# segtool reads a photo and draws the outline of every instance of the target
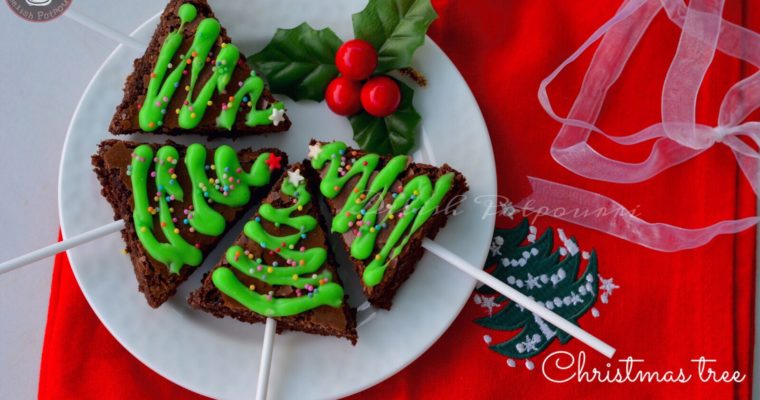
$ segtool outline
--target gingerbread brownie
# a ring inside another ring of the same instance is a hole
[[[126,222],[122,235],[134,267],[139,289],[145,296],[150,307],[158,307],[174,294],[178,286],[188,278],[218,243],[226,231],[257,201],[263,196],[282,172],[282,166],[287,163],[287,155],[276,149],[252,150],[248,149],[237,152],[229,146],[221,146],[214,151],[197,143],[187,147],[168,142],[164,145],[108,140],[100,143],[98,153],[92,157],[92,164],[102,187],[102,194],[110,203],[114,211],[114,219],[122,219]]]
[[[423,254],[422,241],[425,237],[434,238],[458,205],[468,186],[463,175],[446,164],[440,167],[412,162],[408,156],[383,156],[349,148],[342,142],[325,143],[312,141],[309,147],[310,166],[320,181],[320,190],[332,215],[331,231],[338,235],[360,277],[364,294],[373,305],[390,310],[392,300],[402,283],[408,279]]]
[[[262,322],[268,317],[276,318],[278,331],[289,330],[346,338],[355,344],[357,339],[355,313],[347,304],[344,292],[318,211],[318,205],[313,197],[309,178],[302,175],[303,165],[295,164],[289,168],[265,199],[255,214],[215,268],[203,278],[202,287],[191,294],[188,301],[192,307],[203,310],[221,318],[227,316],[249,323]]]
[[[257,77],[235,45],[231,44],[224,28],[220,26],[206,0],[171,0],[161,16],[160,21],[144,55],[134,61],[134,69],[124,85],[124,96],[112,119],[109,130],[114,134],[145,132],[175,135],[187,132],[217,137],[235,137],[241,135],[286,131],[291,124],[284,112],[284,106],[273,97],[261,78]]]

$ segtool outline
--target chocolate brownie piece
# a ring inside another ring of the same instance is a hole
[[[409,277],[423,254],[422,241],[425,237],[433,239],[459,204],[468,187],[463,175],[446,164],[440,167],[413,162],[406,156],[391,157],[378,155],[351,148],[340,142],[325,143],[311,140],[308,163],[320,181],[320,190],[332,216],[332,232],[343,245],[360,277],[364,294],[373,305],[385,309],[390,309],[393,298],[400,287]]]
[[[173,273],[168,266],[154,258],[139,239],[134,218],[135,197],[133,190],[131,171],[134,154],[140,143],[107,139],[99,145],[99,150],[92,158],[94,170],[102,186],[102,194],[112,206],[115,220],[124,219],[125,225],[122,236],[134,267],[139,289],[144,294],[149,305],[155,308],[161,305],[175,293],[178,286],[196,270],[195,266],[184,265]],[[167,210],[174,219],[175,232],[190,245],[199,249],[203,260],[223,236],[223,232],[212,236],[202,234],[194,229],[187,218],[192,216],[194,206],[191,181],[184,160],[187,147],[168,142],[178,153],[174,168],[168,172],[176,175],[171,182],[177,184],[184,192],[183,199],[173,198],[166,199]],[[282,172],[282,168],[272,168],[269,179],[263,178],[264,184],[250,187],[250,197],[245,205],[230,207],[214,202],[209,203],[210,208],[219,213],[225,221],[224,231],[234,225],[253,204],[263,196]],[[142,232],[149,231],[162,246],[170,246],[164,231],[167,224],[159,221],[159,211],[162,207],[158,201],[159,189],[154,177],[157,158],[143,161],[150,164],[150,176],[146,175],[147,201],[151,204],[153,225],[152,229],[145,228]],[[279,157],[283,166],[287,161],[287,155],[277,149],[264,149],[255,151],[248,149],[237,152],[242,171],[248,171],[260,156]],[[213,162],[214,151],[206,148],[207,177],[220,177],[210,167]],[[157,157],[158,144],[147,145]]]
[[[124,88],[124,96],[112,119],[109,130],[114,134],[128,134],[138,132],[147,132],[173,135],[185,133],[203,134],[212,137],[233,137],[244,135],[286,131],[292,124],[285,114],[275,122],[263,116],[260,121],[250,126],[245,123],[252,105],[256,110],[269,110],[273,104],[279,104],[265,86],[257,102],[251,98],[241,96],[240,106],[231,129],[224,129],[217,125],[217,118],[230,104],[230,97],[234,96],[252,74],[251,68],[247,65],[245,56],[241,53],[236,64],[219,66],[232,71],[230,81],[221,92],[214,88],[208,102],[204,101],[193,108],[190,102],[186,117],[200,118],[200,123],[189,129],[182,128],[179,123],[180,117],[178,112],[188,99],[188,88],[192,91],[191,102],[195,101],[200,98],[202,89],[210,79],[219,79],[215,74],[220,50],[231,41],[223,27],[219,30],[218,37],[209,52],[192,89],[192,65],[188,62],[204,55],[190,50],[197,30],[203,20],[215,17],[206,0],[171,0],[166,7],[144,55],[134,61],[134,70],[127,78]],[[157,84],[165,84],[172,72],[180,68],[185,68],[172,95],[158,96],[149,104],[145,102],[150,82],[155,79]],[[165,41],[172,32],[180,32],[182,39],[164,75],[155,68]],[[182,5],[195,7],[197,16],[183,24],[179,16]],[[156,106],[153,119],[141,126],[139,115],[145,105],[151,107]]]
[[[193,307],[210,313],[220,318],[227,316],[249,323],[264,322],[268,315],[276,319],[278,332],[289,330],[346,338],[355,344],[357,339],[355,313],[348,305],[318,210],[317,198],[312,196],[311,178],[300,175],[305,169],[301,164],[292,165],[263,201],[257,212],[215,268],[202,279],[202,287],[190,294],[188,302]]]

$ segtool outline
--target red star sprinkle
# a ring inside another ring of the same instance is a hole
[[[269,167],[270,171],[281,168],[281,163],[282,157],[279,157],[274,154],[270,153],[269,157],[266,161],[266,162]]]

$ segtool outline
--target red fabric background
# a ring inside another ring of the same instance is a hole
[[[750,398],[754,323],[755,229],[733,236],[722,236],[702,248],[671,254],[654,252],[623,241],[548,218],[540,218],[536,225],[561,227],[577,238],[582,248],[598,250],[600,274],[620,285],[608,304],[598,306],[602,314],[598,319],[588,313],[580,319],[580,325],[618,348],[618,358],[629,356],[646,360],[645,369],[658,371],[683,369],[695,372],[690,360],[701,356],[717,359],[714,369],[740,371],[749,377],[741,384],[700,383],[696,376],[688,384],[650,384],[550,383],[539,372],[542,358],[558,348],[576,353],[587,348],[574,339],[562,347],[556,342],[534,360],[537,370],[528,371],[519,360],[516,368],[507,367],[506,358],[488,350],[483,341],[484,333],[505,340],[511,333],[495,333],[471,323],[485,311],[471,301],[444,336],[418,360],[392,378],[353,397],[357,399],[482,398],[656,398]],[[514,1],[492,0],[467,1],[439,0],[433,1],[440,15],[429,33],[459,68],[478,100],[490,132],[496,156],[500,194],[516,200],[526,193],[526,176],[531,175],[598,191],[637,211],[642,218],[696,228],[723,219],[754,215],[756,200],[729,151],[719,146],[642,184],[612,185],[583,180],[553,163],[547,150],[560,125],[549,119],[536,102],[537,84],[617,10],[617,1]],[[56,259],[38,394],[43,399],[80,398],[199,398],[157,375],[128,354],[108,333],[90,309],[76,284],[65,256]],[[611,90],[600,124],[609,132],[631,133],[658,120],[662,82],[676,46],[680,32],[661,14],[636,50],[620,82]],[[707,77],[698,104],[699,122],[715,123],[721,97],[734,81],[755,71],[733,59],[718,54]],[[568,70],[549,90],[559,110],[569,109],[590,56]],[[725,18],[760,31],[760,6],[737,0],[727,0]],[[596,139],[591,142],[604,153],[631,161],[640,160],[646,153],[646,145],[624,149]],[[605,359],[589,350],[587,365],[605,370]],[[496,224],[505,227],[513,223],[502,217]]]

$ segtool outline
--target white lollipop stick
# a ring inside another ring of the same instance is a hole
[[[72,237],[13,259],[0,264],[0,274],[8,272],[23,266],[48,257],[112,233],[117,232],[124,228],[124,220],[118,220],[81,234]]]
[[[256,395],[255,400],[265,400],[267,397],[268,384],[271,366],[274,338],[276,331],[277,321],[271,318],[266,318],[265,334],[262,346],[262,353],[260,363]]]
[[[594,336],[533,300],[481,269],[475,267],[447,249],[426,238],[421,245],[427,250],[474,278],[490,287],[526,309],[534,313],[547,322],[562,330],[609,358],[613,356],[616,350],[612,347]]]
[[[546,321],[569,334],[609,358],[614,355],[615,349],[589,333],[538,303],[484,271],[471,265],[460,257],[429,239],[425,239],[422,244],[424,248],[469,275],[492,288],[526,309],[534,313]],[[4,273],[96,239],[123,229],[124,225],[123,219],[108,224],[0,264],[0,274]],[[276,325],[276,321],[268,317],[266,325],[266,335],[264,341],[259,380],[259,389],[257,393],[257,399],[265,399],[271,360],[272,346]]]
[[[130,36],[87,16],[80,14],[74,10],[68,10],[63,15],[94,31],[121,43],[138,51],[143,51],[147,46],[146,44]]]

